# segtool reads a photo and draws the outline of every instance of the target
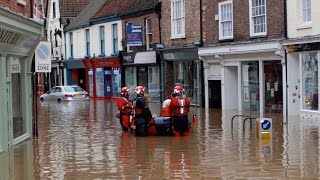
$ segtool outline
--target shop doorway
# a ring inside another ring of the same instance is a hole
[[[283,112],[283,94],[282,73],[282,68],[281,61],[272,61],[270,62],[264,62],[264,73],[265,103],[265,112],[268,113],[273,113],[282,114]]]
[[[221,108],[221,80],[209,80],[209,108]]]

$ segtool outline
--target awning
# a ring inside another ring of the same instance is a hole
[[[85,66],[82,61],[83,60],[65,60],[64,62],[63,60],[64,67],[65,65],[67,69],[81,69],[85,68]]]
[[[157,62],[157,60],[156,51],[145,51],[147,52],[126,53],[122,53],[123,65],[134,65],[151,64],[156,64]]]
[[[84,59],[82,60],[85,67],[90,68],[98,68],[109,67],[120,68],[120,61],[118,56],[112,56],[108,57],[102,57],[94,58]]]

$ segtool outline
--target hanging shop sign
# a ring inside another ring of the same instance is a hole
[[[128,25],[127,26],[127,46],[142,46],[142,29],[141,25],[134,25],[130,24]]]
[[[51,72],[51,42],[41,41],[38,45],[35,51],[35,71],[38,72]]]

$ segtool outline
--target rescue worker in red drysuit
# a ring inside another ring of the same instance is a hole
[[[145,100],[144,95],[145,88],[142,86],[137,86],[135,89],[137,96],[134,100],[133,102],[134,110],[134,121],[136,129],[135,130],[135,135],[138,136],[146,136],[147,134],[147,130],[149,121],[152,117],[152,115],[149,108],[148,107]]]
[[[130,122],[132,114],[132,106],[133,108],[132,102],[129,98],[129,88],[127,87],[123,87],[121,90],[121,97],[118,101],[118,109],[120,112],[120,123],[123,131],[128,131],[130,127]]]
[[[190,134],[189,133],[189,129],[188,114],[190,110],[190,100],[184,96],[184,90],[182,86],[176,86],[174,89],[174,93],[172,98],[171,99],[170,105],[169,107],[172,114],[173,120],[173,129],[174,135],[178,135],[182,136]]]

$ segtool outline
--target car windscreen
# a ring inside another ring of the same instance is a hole
[[[79,92],[83,91],[82,88],[81,88],[77,86],[74,86],[70,87],[64,87],[65,92]]]

